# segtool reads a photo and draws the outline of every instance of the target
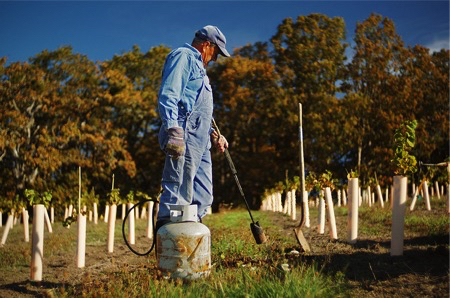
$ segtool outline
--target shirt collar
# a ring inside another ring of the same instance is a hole
[[[205,72],[206,72],[206,70],[204,66],[203,65],[203,60],[201,54],[197,49],[190,45],[190,44],[187,43],[183,46],[191,50],[193,53],[196,59],[197,59],[201,62],[200,64]]]
[[[201,53],[195,48],[189,44],[187,43],[186,42],[184,46],[189,49],[193,51],[193,53],[197,59],[200,59],[198,60],[202,61]]]

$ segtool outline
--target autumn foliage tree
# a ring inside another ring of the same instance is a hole
[[[406,120],[417,120],[416,143],[412,153],[419,161],[438,162],[448,159],[449,145],[448,126],[449,50],[432,53],[422,45],[406,47],[396,31],[394,21],[374,13],[356,25],[351,58],[348,62],[344,19],[319,14],[283,19],[271,40],[256,42],[235,50],[232,59],[221,59],[207,70],[213,86],[214,98],[214,116],[222,132],[230,143],[230,151],[246,194],[254,207],[258,207],[260,197],[265,189],[298,175],[298,102],[303,104],[303,129],[306,171],[320,173],[330,169],[334,176],[344,181],[347,171],[359,169],[361,181],[369,181],[376,172],[381,183],[387,183],[394,172],[391,163],[394,131]],[[103,203],[110,188],[111,175],[115,174],[117,187],[126,193],[132,190],[151,194],[158,193],[164,158],[157,139],[160,122],[157,109],[157,100],[163,65],[169,49],[159,45],[145,52],[135,45],[131,50],[101,62],[90,61],[85,55],[74,53],[71,47],[62,47],[53,51],[45,50],[26,61],[7,64],[6,58],[0,58],[0,197],[11,199],[22,195],[25,188],[53,192],[54,203],[64,205],[76,196],[78,166],[83,168],[82,180],[85,190],[95,190]],[[220,203],[239,202],[239,195],[223,155],[213,152],[215,207]]]

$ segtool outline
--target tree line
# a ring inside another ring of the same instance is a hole
[[[393,137],[395,129],[406,120],[417,120],[417,144],[413,152],[419,161],[440,162],[448,158],[449,146],[448,96],[449,92],[449,49],[431,53],[424,45],[406,46],[395,30],[394,21],[374,13],[356,26],[352,48],[353,56],[347,62],[346,51],[350,46],[346,41],[345,21],[339,17],[331,18],[321,13],[284,19],[271,40],[253,43],[235,50],[232,59],[221,59],[208,69],[214,92],[215,118],[222,133],[228,138],[231,153],[244,189],[254,207],[258,206],[264,190],[279,181],[298,175],[298,102],[303,104],[303,128],[306,171],[317,173],[330,172],[343,181],[347,171],[358,170],[361,180],[369,181],[375,174],[382,185],[390,182],[392,177]],[[105,199],[111,185],[111,177],[114,172],[116,184],[124,194],[133,189],[153,195],[159,191],[164,156],[158,145],[157,136],[160,125],[157,107],[157,99],[165,57],[171,49],[160,45],[143,53],[138,46],[107,61],[95,62],[65,46],[53,51],[45,50],[24,62],[6,63],[6,57],[0,59],[0,172],[0,196],[9,200],[22,195],[27,188],[52,192],[55,203],[66,204],[77,197],[79,165],[83,170],[82,179],[85,190],[94,191]],[[222,203],[239,202],[239,196],[225,159],[218,152],[213,152],[215,207]]]

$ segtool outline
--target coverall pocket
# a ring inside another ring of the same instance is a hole
[[[165,166],[163,171],[162,180],[163,181],[167,183],[171,183],[180,184],[182,179],[181,178],[181,170],[183,167],[185,160],[184,155],[177,159],[167,158],[166,158],[165,162]]]
[[[197,130],[201,123],[201,119],[200,115],[197,115],[193,117],[192,116],[189,122],[189,128],[190,132],[193,132]]]

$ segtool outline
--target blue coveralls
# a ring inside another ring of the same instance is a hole
[[[212,166],[210,150],[211,146],[210,138],[213,107],[213,101],[212,92],[208,77],[204,68],[200,53],[194,48],[187,44],[171,52],[167,57],[163,73],[163,80],[158,100],[160,113],[163,123],[159,133],[159,142],[162,149],[167,142],[167,129],[174,126],[183,127],[186,147],[185,155],[177,159],[173,159],[166,154],[165,163],[162,178],[162,184],[163,192],[160,199],[160,207],[157,219],[165,219],[170,217],[168,204],[187,205],[193,204],[198,205],[198,218],[205,216],[207,207],[211,206],[213,200],[212,191]]]

